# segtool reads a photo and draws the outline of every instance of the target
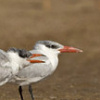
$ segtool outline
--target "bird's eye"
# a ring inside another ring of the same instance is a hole
[[[46,47],[50,48],[51,46],[50,45],[46,45]]]
[[[51,45],[51,48],[56,49],[54,48],[58,48],[54,45]]]
[[[46,47],[54,49],[55,49],[59,48],[55,45],[46,45]]]

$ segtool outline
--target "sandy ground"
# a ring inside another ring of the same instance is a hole
[[[57,69],[54,74],[49,77],[45,80],[33,85],[34,95],[36,100],[100,100],[100,58],[99,54],[100,48],[100,9],[99,4],[100,6],[99,0],[64,0],[23,0],[9,0],[3,1],[5,0],[0,0],[0,48],[4,50],[6,50],[10,47],[25,48],[28,50],[32,49],[35,42],[39,40],[52,40],[57,41],[65,45],[70,45],[84,50],[84,53],[74,54],[63,54],[59,56],[60,61]],[[20,98],[17,90],[19,86],[12,84],[7,84],[1,87],[0,88],[0,100],[20,100]],[[25,86],[23,88],[24,92],[23,92],[25,100],[31,100],[30,96],[28,92],[28,88],[29,87]]]

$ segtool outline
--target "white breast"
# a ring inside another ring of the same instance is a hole
[[[12,69],[12,73],[15,74],[19,71],[20,65],[20,59],[17,53],[11,52],[8,53],[9,61],[10,61],[8,67],[9,65]]]

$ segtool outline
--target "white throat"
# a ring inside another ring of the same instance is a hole
[[[44,55],[49,59],[51,63],[53,68],[51,69],[54,70],[55,70],[58,64],[58,54],[54,53],[55,52],[49,51],[50,52],[40,50],[39,52]]]

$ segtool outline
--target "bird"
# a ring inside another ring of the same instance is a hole
[[[19,49],[12,47],[14,48],[10,48],[6,53],[4,50],[0,49],[0,86],[1,86],[7,83],[13,76],[14,74],[15,76],[18,72],[18,71],[31,63],[35,63],[36,62],[37,63],[39,61],[39,63],[43,61],[36,60],[32,60],[30,59],[35,56],[34,55],[39,56],[37,53],[37,55],[35,54],[33,55],[31,53],[23,49]],[[33,56],[31,57],[31,55]]]
[[[24,100],[22,93],[23,89],[22,91],[22,86],[27,85],[29,86],[29,90],[32,100],[34,100],[34,98],[31,84],[34,83],[38,82],[51,75],[56,69],[58,65],[58,55],[61,53],[65,53],[63,52],[69,53],[73,53],[84,52],[81,50],[73,47],[65,46],[63,45],[54,41],[46,40],[42,40],[37,42],[36,43],[33,49],[29,51],[30,53],[35,54],[42,54],[42,56],[31,58],[35,60],[41,60],[45,62],[43,63],[38,63],[30,64],[28,67],[24,68],[17,73],[16,77],[17,78],[13,77],[10,82],[12,82],[19,85],[19,91],[21,99],[22,100]]]

